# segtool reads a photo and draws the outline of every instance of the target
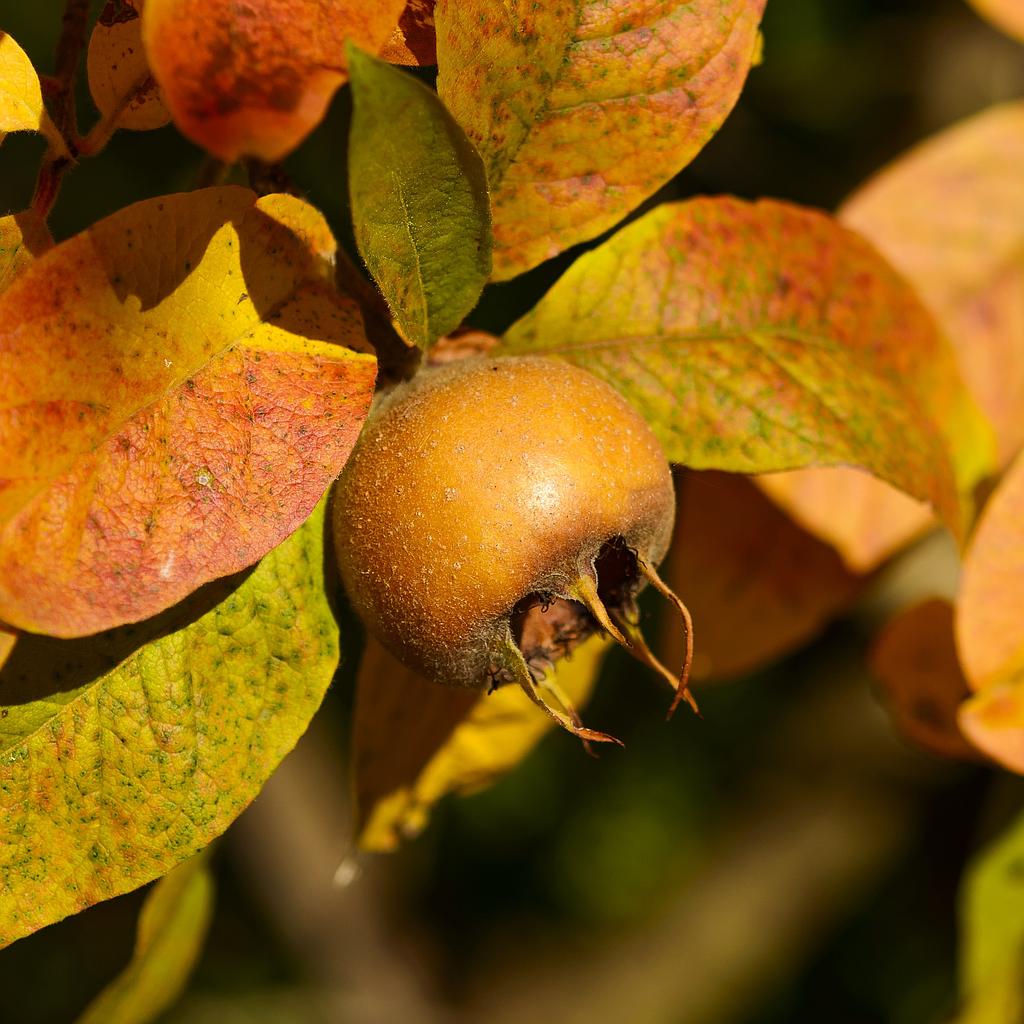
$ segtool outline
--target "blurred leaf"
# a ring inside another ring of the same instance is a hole
[[[30,266],[34,259],[54,245],[46,224],[33,209],[19,213],[0,217],[0,293],[4,292],[14,279]]]
[[[956,621],[957,643],[965,673],[973,689],[981,689],[990,682],[1024,667],[1024,458],[1023,454],[1017,458],[985,506],[965,558]]]
[[[131,890],[163,874],[210,843],[240,814],[304,731],[322,699],[338,662],[338,633],[323,589],[324,506],[322,502],[304,526],[268,555],[244,580],[214,584],[147,627],[154,640],[138,647],[139,626],[72,642],[22,636],[0,674],[0,931],[0,947],[92,904]]]
[[[350,47],[349,60],[354,107],[349,148],[349,180],[353,223],[358,249],[408,339],[425,350],[441,335],[459,326],[466,314],[475,306],[490,272],[490,230],[487,186],[480,157],[435,94],[406,73]]]
[[[1024,42],[1024,2],[1020,0],[967,0],[971,5],[981,14],[1004,32]]]
[[[346,461],[372,398],[376,361],[345,346],[366,347],[358,309],[323,280],[334,244],[321,215],[299,200],[224,188],[147,200],[110,216],[36,261],[0,298],[0,465],[0,618],[20,628],[63,636],[82,635],[155,614],[206,582],[250,565],[302,523]]]
[[[960,380],[951,353],[911,289],[856,235],[822,214],[769,200],[753,204],[720,197],[666,205],[652,211],[576,261],[534,309],[510,328],[499,351],[504,354],[532,352],[573,361],[608,381],[634,403],[656,430],[671,461],[695,468],[714,468],[747,473],[825,464],[857,464],[937,507],[955,533],[963,533],[960,503],[947,437],[966,430],[976,438],[978,415]],[[928,412],[941,404],[951,416],[939,426]]]
[[[404,0],[248,0],[244,5],[231,0],[148,0],[142,19],[142,33],[150,65],[179,130],[227,163],[248,155],[275,163],[295,148],[321,120],[334,93],[346,81],[345,46],[347,40],[376,53],[392,34],[404,7]]]
[[[495,242],[493,278],[507,279],[612,226],[689,163],[721,125],[737,99],[756,50],[757,30],[765,0],[717,0],[641,2],[539,4],[522,0],[440,0],[436,10],[439,94],[483,156],[491,192]]]
[[[427,66],[436,64],[437,58],[434,16],[435,0],[407,0],[397,28],[381,50],[379,55],[388,62],[396,64]]]
[[[960,925],[961,931],[960,986],[964,1007],[955,1024],[1012,1024],[1024,1019],[1024,814],[1018,819],[970,865],[961,892]]]
[[[117,127],[132,130],[148,130],[160,127],[170,121],[170,115],[149,67],[142,40],[140,14],[145,0],[107,0],[90,36],[87,54],[87,69],[90,92],[97,108],[105,118],[116,119]]]
[[[833,547],[851,572],[868,574],[914,539],[934,526],[936,521],[928,505],[914,499],[886,483],[861,471],[839,467],[823,467],[762,475],[757,480],[758,487],[807,531]]]
[[[43,101],[38,76],[28,56],[11,36],[0,30],[0,144],[8,132],[31,131],[42,133],[57,152],[66,153],[66,147],[62,137],[48,116]]]
[[[555,723],[516,686],[506,686],[488,695],[429,683],[398,662],[370,637],[358,677],[353,740],[353,775],[358,807],[357,828],[359,846],[367,851],[390,852],[426,827],[431,807],[448,793],[467,794],[489,785],[516,766]],[[587,701],[608,643],[598,636],[584,642],[569,660],[559,662],[554,670],[559,685],[578,708]]]
[[[17,639],[17,634],[10,631],[0,625],[0,670],[11,654]]]
[[[757,490],[753,482],[741,476],[712,472],[688,472],[677,474],[677,508],[675,534],[662,572],[672,588],[683,595],[694,621],[693,679],[712,679],[740,675],[778,657],[809,639],[853,599],[860,585],[829,546],[806,533]],[[674,615],[663,624],[663,660],[671,666],[682,663],[683,641]]]
[[[1018,774],[1024,774],[1024,672],[1018,670],[992,681],[961,705],[958,715],[958,728],[970,742],[1004,767]]]
[[[970,693],[958,661],[953,635],[953,606],[946,599],[934,598],[906,609],[890,620],[875,640],[870,659],[872,671],[881,684],[887,707],[899,732],[910,742],[942,758],[978,759],[978,751],[966,741],[957,725],[957,712],[960,704]]]
[[[1024,155],[1024,105],[1024,101],[993,107],[936,135],[897,160],[854,194],[840,210],[840,219],[866,236],[914,284],[953,344],[968,387],[997,429],[1000,462],[1005,465],[1024,442]]]
[[[140,914],[136,943],[132,960],[122,973],[102,991],[78,1020],[76,1024],[148,1024],[175,1002],[182,992],[199,957],[213,912],[214,887],[207,850],[180,865],[159,880],[148,894]]]

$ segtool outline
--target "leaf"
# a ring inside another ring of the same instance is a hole
[[[437,64],[436,37],[434,18],[435,0],[407,0],[397,27],[380,52],[380,57],[393,64],[428,66]]]
[[[0,218],[0,294],[34,261],[32,260],[54,245],[45,222],[35,211],[30,209],[17,214],[10,214]]]
[[[1004,32],[1024,43],[1024,4],[1019,0],[967,0],[971,5],[982,15]]]
[[[353,738],[353,776],[357,802],[358,846],[367,851],[390,852],[426,827],[431,807],[449,793],[464,795],[484,788],[515,767],[550,729],[554,721],[532,703],[518,686],[506,686],[489,695],[429,683],[397,661],[370,637],[358,677]],[[568,661],[559,662],[555,670],[558,683],[578,708],[584,704],[596,680],[607,642],[598,636],[583,643]]]
[[[876,638],[870,657],[871,670],[881,684],[885,702],[897,729],[910,743],[941,757],[977,760],[978,751],[965,740],[956,723],[959,704],[970,694],[958,661],[953,636],[953,607],[947,599],[933,598],[907,608],[890,620]]]
[[[82,635],[155,614],[206,582],[250,565],[302,523],[345,463],[373,396],[375,361],[343,345],[366,346],[356,306],[324,281],[335,244],[318,212],[287,195],[257,199],[245,189],[223,188],[145,201],[113,215],[41,257],[0,298],[0,533],[0,618],[20,628],[62,636]]]
[[[1024,1018],[1024,815],[1020,815],[1005,832],[970,864],[960,896],[960,989],[966,1010],[956,1019],[958,1024],[1007,1024]]]
[[[441,335],[457,327],[476,304],[490,271],[491,246],[487,186],[480,158],[436,95],[409,75],[350,46],[349,59],[354,106],[349,149],[349,177],[352,214],[358,249],[408,339],[424,349]]]
[[[713,472],[688,472],[676,476],[677,509],[675,531],[662,574],[673,589],[683,594],[694,621],[693,679],[719,679],[743,674],[777,658],[811,638],[855,597],[860,582],[846,571],[833,549],[799,528],[745,477]],[[674,618],[663,624],[662,660],[671,666],[683,663],[683,639]]]
[[[992,108],[947,129],[902,156],[851,197],[838,214],[844,222],[866,236],[914,284],[953,344],[967,385],[997,430],[1000,463],[1005,465],[1024,442],[1024,212],[1024,100]]]
[[[323,562],[324,507],[322,502],[304,526],[264,558],[244,580],[215,584],[153,622],[74,642],[22,636],[0,675],[0,921],[0,946],[98,902],[131,890],[163,874],[213,841],[244,809],[301,735],[320,703],[338,663],[338,634],[324,591]]]
[[[168,123],[170,115],[148,64],[142,38],[140,14],[145,0],[107,0],[90,36],[87,54],[87,71],[90,91],[96,106],[103,116],[116,121],[117,127],[132,130],[151,130]]]
[[[440,0],[436,9],[439,94],[482,155],[490,184],[494,233],[494,280],[508,279],[611,227],[688,164],[723,123],[736,101],[757,48],[757,31],[765,0],[666,0],[655,4],[632,0],[601,3],[585,0],[546,5],[523,0]]]
[[[1009,771],[1024,775],[1024,672],[1014,671],[989,683],[962,704],[957,715],[958,728],[972,744]]]
[[[985,507],[964,560],[960,592],[957,603],[956,636],[961,661],[972,688],[977,690],[1024,668],[1024,454],[1013,463]]]
[[[404,0],[248,0],[244,5],[231,0],[148,0],[142,19],[143,39],[152,70],[179,130],[220,159],[230,162],[249,155],[275,163],[296,147],[321,120],[332,97],[346,79],[345,41],[376,53],[392,34],[404,7]]]
[[[912,498],[886,483],[861,471],[839,467],[823,467],[763,475],[756,481],[761,490],[805,530],[833,547],[851,572],[862,574],[870,573],[913,540],[934,526],[935,519],[928,505]]]
[[[0,667],[1,669],[11,653],[17,640],[17,635],[0,625]]]
[[[594,250],[579,258],[532,311],[510,328],[499,351],[506,354],[531,352],[570,360],[610,382],[637,406],[658,434],[671,461],[690,466],[751,473],[813,465],[851,464],[860,466],[919,498],[932,502],[956,533],[962,529],[956,482],[944,430],[975,429],[977,414],[959,379],[951,353],[911,289],[860,238],[822,214],[770,200],[751,204],[723,197],[665,205],[646,215]],[[956,415],[940,427],[928,414],[940,395]]]
[[[8,132],[29,131],[42,133],[56,152],[66,154],[66,147],[62,137],[48,116],[43,101],[38,76],[28,56],[11,36],[0,30],[0,144]]]
[[[207,850],[186,861],[159,880],[148,894],[140,914],[135,948],[131,961],[122,973],[103,990],[78,1020],[76,1024],[147,1024],[173,1004],[182,992],[199,957],[213,913],[214,883],[209,867]]]

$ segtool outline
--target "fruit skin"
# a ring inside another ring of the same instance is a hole
[[[501,653],[509,648],[511,610],[530,593],[570,598],[580,577],[595,578],[594,563],[605,542],[620,537],[653,566],[662,560],[671,536],[675,503],[670,469],[659,443],[645,421],[616,390],[577,366],[539,357],[469,359],[423,371],[384,396],[370,416],[335,490],[332,528],[341,575],[353,607],[369,629],[398,658],[436,682],[480,690],[514,680]]]

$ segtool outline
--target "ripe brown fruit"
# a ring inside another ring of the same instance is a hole
[[[609,736],[586,729],[552,678],[551,664],[591,634],[603,629],[669,680],[689,701],[685,668],[679,680],[654,659],[637,627],[636,593],[649,581],[676,603],[690,626],[684,606],[653,571],[664,555],[672,533],[675,503],[670,468],[651,428],[616,390],[577,366],[537,357],[469,359],[421,371],[411,382],[394,387],[375,407],[338,483],[333,503],[333,528],[340,571],[352,605],[372,633],[402,661],[438,683],[483,690],[514,682],[563,725],[584,739],[609,740]]]

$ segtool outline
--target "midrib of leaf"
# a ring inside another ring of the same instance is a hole
[[[393,171],[392,176],[403,213],[403,226],[413,254],[421,315],[421,329],[423,338],[431,338],[429,301],[422,269],[420,251],[412,230],[412,220],[401,178],[398,174]]]

